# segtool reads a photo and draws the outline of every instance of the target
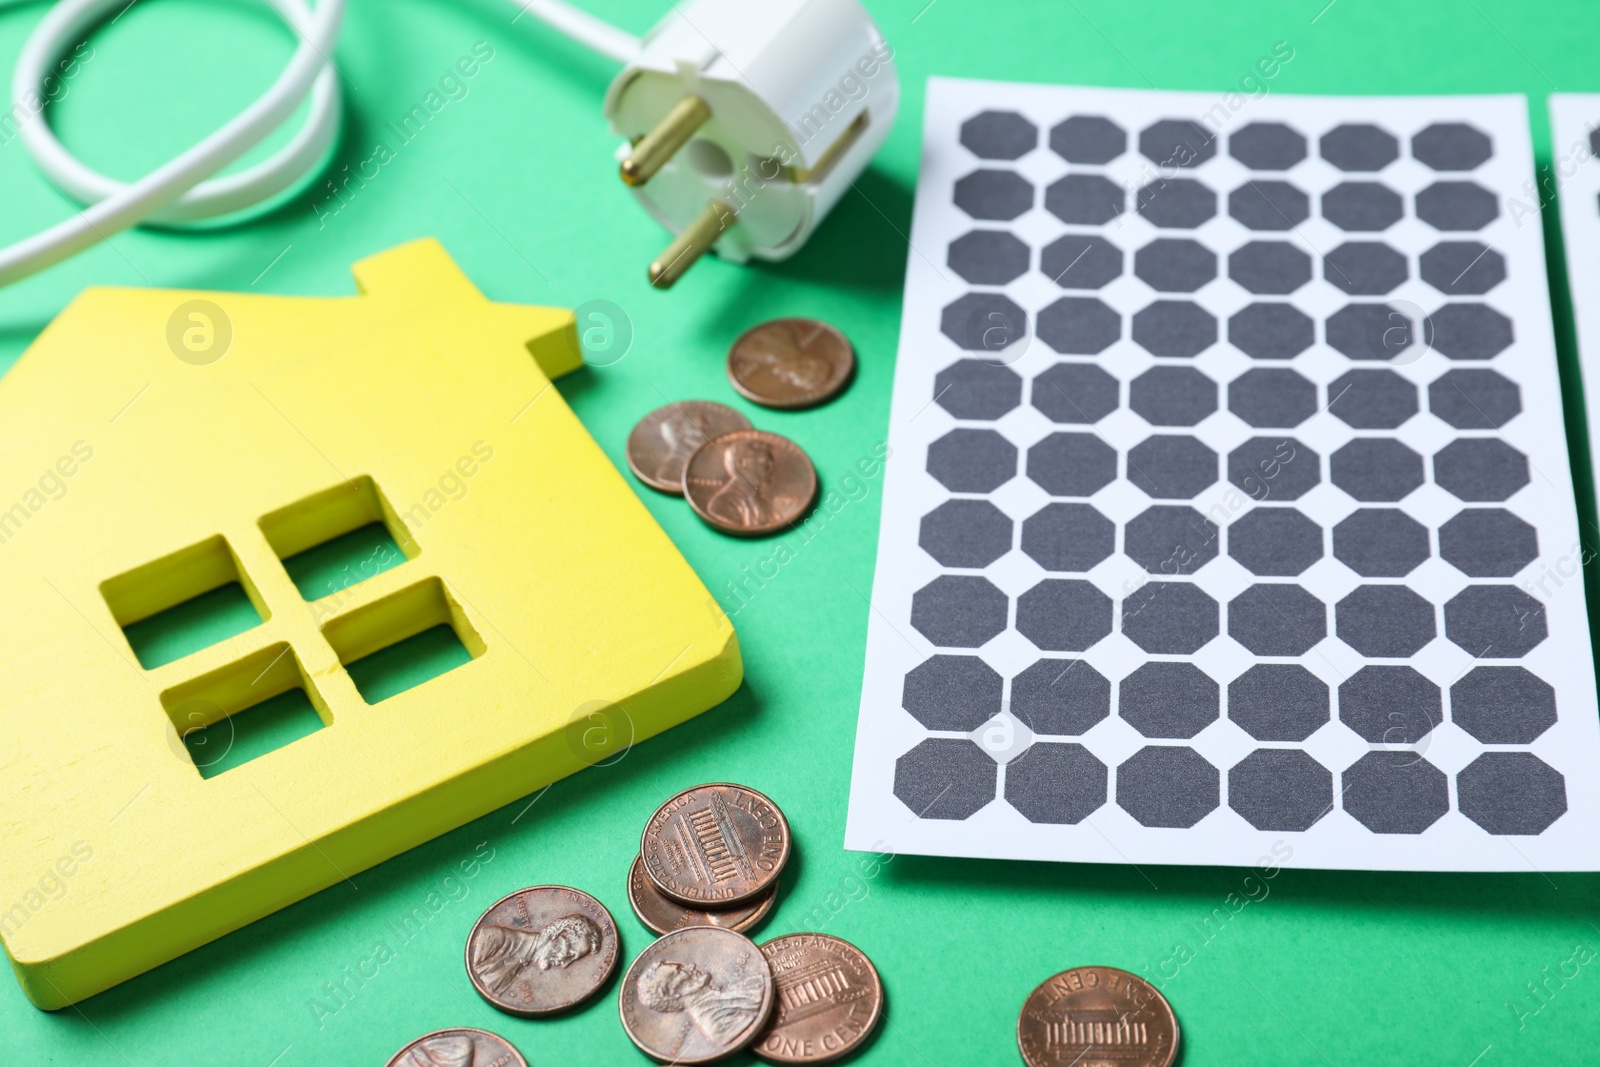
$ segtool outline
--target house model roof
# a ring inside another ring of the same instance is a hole
[[[0,933],[26,994],[41,1008],[59,1008],[128,978],[530,792],[722,701],[742,680],[737,638],[707,591],[549,382],[581,365],[571,312],[488,302],[434,240],[399,247],[355,265],[361,296],[329,299],[142,289],[88,289],[48,326],[0,386],[0,562]],[[298,688],[322,728],[209,777],[180,737]],[[236,581],[261,622],[173,661],[146,667],[126,632],[142,620]],[[387,531],[404,560],[308,600],[282,561],[373,522]],[[403,640],[445,626],[466,653],[458,667],[371,704],[347,667]]]

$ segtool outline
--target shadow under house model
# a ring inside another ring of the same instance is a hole
[[[596,762],[610,749],[655,734],[726,699],[743,677],[736,636],[708,592],[549,382],[582,364],[570,311],[489,303],[435,241],[424,239],[356,264],[360,297],[325,299],[134,289],[91,289],[71,303],[0,382],[0,469],[17,481],[0,505],[0,935],[25,993],[40,1008],[56,1009],[105,989]],[[240,588],[261,621],[210,646],[147,669],[127,633],[141,621],[221,587]],[[321,726],[279,748],[207,776],[182,737],[298,689]],[[386,529],[400,563],[319,599],[307,600],[283,560],[373,523]],[[436,627],[448,627],[464,652],[454,669],[370,704],[349,665]],[[437,489],[470,478],[470,492],[448,500]]]

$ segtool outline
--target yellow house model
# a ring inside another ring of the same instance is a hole
[[[91,289],[69,305],[0,382],[0,670],[0,936],[27,997],[55,1009],[107,988],[528,793],[723,701],[741,682],[736,635],[693,572],[549,383],[581,364],[570,312],[488,302],[435,241],[417,241],[355,265],[361,296],[331,299],[133,289]],[[143,621],[217,590],[239,588],[258,622],[209,646],[149,667],[129,636]],[[289,693],[310,703],[320,729],[214,774],[182,735],[215,728]],[[437,630],[462,652],[457,666],[401,692],[362,696],[359,665],[396,644]],[[350,570],[331,592],[308,599],[283,562],[363,528],[381,531],[395,558]]]

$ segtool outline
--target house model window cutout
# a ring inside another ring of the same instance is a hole
[[[51,324],[0,383],[0,469],[29,479],[0,489],[0,779],[0,935],[25,993],[40,1008],[56,1009],[96,993],[507,803],[723,701],[743,675],[735,632],[686,562],[549,383],[581,363],[571,312],[488,302],[435,241],[425,239],[356,264],[359,297],[326,299],[132,289],[88,289]],[[299,725],[242,755],[240,746],[281,717]],[[198,641],[172,638],[192,614],[209,618]],[[319,557],[352,543],[360,551],[337,566]]]

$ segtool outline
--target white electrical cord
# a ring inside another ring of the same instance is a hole
[[[90,205],[80,213],[36,235],[0,249],[0,288],[46,268],[122,231],[145,221],[178,224],[215,218],[257,206],[310,177],[333,145],[339,128],[341,97],[333,59],[347,0],[320,0],[313,11],[306,0],[266,0],[294,31],[300,42],[286,67],[268,91],[214,133],[140,180],[128,184],[102,174],[79,161],[56,138],[38,105],[58,62],[108,16],[129,6],[126,0],[60,0],[36,27],[19,58],[11,85],[12,114],[27,116],[21,124],[22,142],[47,178],[64,193]],[[639,52],[639,39],[558,0],[512,0],[520,9],[602,55],[625,62]],[[299,131],[271,157],[224,179],[212,177],[285,123],[309,95],[309,116]]]

